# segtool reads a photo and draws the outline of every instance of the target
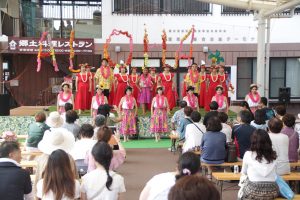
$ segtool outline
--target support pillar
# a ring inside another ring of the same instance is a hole
[[[267,20],[267,35],[266,52],[266,58],[265,75],[265,94],[264,96],[269,99],[270,85],[269,87],[270,73],[270,25],[271,25],[270,23],[271,21],[269,17]]]

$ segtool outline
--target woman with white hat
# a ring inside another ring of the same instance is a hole
[[[65,112],[65,108],[64,107],[66,103],[69,103],[74,104],[74,101],[72,92],[70,83],[66,82],[63,82],[61,86],[61,90],[57,96],[57,111],[61,114]]]
[[[60,112],[53,111],[55,112],[51,112],[46,120],[46,124],[51,128],[53,129],[56,128],[62,127],[62,126],[64,122],[64,120],[59,113]]]

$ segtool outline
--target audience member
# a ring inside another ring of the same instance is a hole
[[[29,128],[28,137],[26,143],[26,150],[29,151],[38,151],[38,147],[37,149],[38,144],[42,139],[45,131],[51,128],[49,126],[45,124],[46,118],[46,116],[44,112],[40,112],[35,115],[35,122],[30,125]]]
[[[65,123],[66,119],[66,112],[70,110],[73,110],[73,105],[74,104],[70,103],[66,102],[68,103],[65,103],[64,109],[65,107],[65,113],[64,111],[61,115],[64,120]]]
[[[226,141],[227,143],[232,141],[232,130],[231,125],[230,127],[227,123],[228,119],[228,115],[227,114],[223,112],[219,112],[218,115],[218,117],[222,124],[222,128],[221,132],[225,134],[226,136]]]
[[[41,199],[63,200],[76,199],[80,199],[80,183],[76,178],[72,170],[71,163],[69,156],[64,150],[59,149],[52,152],[49,157],[43,173],[43,178],[37,182],[37,192],[36,196]]]
[[[2,134],[1,138],[5,141],[17,141],[17,136],[15,132],[11,131],[4,131]]]
[[[81,200],[94,199],[100,199],[115,200],[119,199],[119,194],[125,192],[125,187],[124,180],[122,176],[110,170],[109,169],[113,155],[112,148],[105,142],[100,141],[96,143],[92,150],[92,155],[95,159],[97,168],[89,173],[82,177],[81,194]]]
[[[289,162],[296,162],[298,161],[298,157],[299,139],[298,134],[294,129],[294,127],[296,119],[294,115],[290,114],[285,114],[282,119],[284,126],[280,133],[282,133],[288,136],[289,140],[289,151],[288,149]]]
[[[247,101],[242,101],[240,104],[240,110],[243,111],[241,110],[246,110],[250,112],[251,114],[251,122],[254,118],[254,116],[251,110]]]
[[[76,111],[72,110],[70,110],[66,112],[66,121],[63,125],[62,128],[64,128],[71,132],[74,136],[76,140],[79,138],[79,134],[80,126],[74,122],[78,119],[79,119],[79,117]]]
[[[284,105],[280,105],[275,107],[276,117],[281,120],[282,120],[283,117],[286,113],[286,107]]]
[[[175,183],[181,179],[186,176],[190,176],[198,173],[200,168],[200,161],[198,156],[192,152],[186,152],[181,155],[178,161],[177,168],[178,169],[174,172],[169,172],[163,173],[156,175],[149,180],[146,184],[140,195],[140,200],[146,200],[163,199],[167,199],[170,188],[175,185]]]
[[[265,97],[261,97],[259,105],[259,108],[265,111],[265,120],[267,121],[273,118],[274,116],[275,118],[275,113],[273,109],[269,108],[268,107],[268,99]]]
[[[199,176],[187,176],[180,179],[182,180],[177,181],[175,185],[171,188],[168,196],[168,200],[220,200],[221,198],[218,190],[212,182],[203,177]]]
[[[21,168],[20,164],[21,158],[21,151],[18,143],[14,141],[5,141],[0,144],[0,198],[3,200],[33,200],[32,185],[29,173],[25,170]]]
[[[212,101],[209,105],[210,109],[210,111],[206,113],[203,120],[203,124],[207,127],[207,122],[210,117],[217,116],[218,114],[218,107],[219,107],[217,102],[216,101]]]
[[[60,114],[56,111],[52,112],[51,112],[47,118],[46,121],[46,123],[50,128],[52,130],[56,128],[58,128],[62,127],[62,126],[64,122],[64,121]]]
[[[121,119],[123,118],[117,117],[116,117],[114,113],[111,113],[111,110],[112,108],[118,112],[118,108],[115,106],[113,107],[108,104],[102,104],[104,105],[100,105],[98,109],[97,115],[100,115],[98,114],[105,116],[106,120],[106,125],[109,126],[115,126],[115,124],[123,120]]]
[[[250,124],[257,129],[262,129],[267,131],[267,126],[265,118],[265,110],[259,109],[255,111],[254,115],[254,119]]]
[[[94,122],[95,126],[94,130],[94,134],[93,138],[97,140],[97,133],[99,129],[100,128],[106,125],[106,120],[105,116],[104,116],[100,114],[98,114],[95,118]]]
[[[185,115],[184,113],[184,109],[187,105],[187,102],[182,100],[179,104],[180,108],[179,110],[175,112],[171,119],[172,130],[176,130],[176,127],[177,129],[180,125],[180,122],[183,118],[184,120]]]
[[[281,134],[282,127],[283,129],[283,124],[281,120],[277,118],[273,118],[268,122],[269,134],[270,138],[272,142],[273,149],[276,151],[277,157],[277,167],[276,171],[278,175],[290,174],[290,168],[288,152],[289,152],[289,140],[288,136],[282,133]]]
[[[237,151],[238,160],[239,159],[243,159],[244,154],[250,147],[250,140],[251,136],[255,130],[255,127],[251,126],[250,123],[252,118],[252,114],[250,111],[246,110],[243,110],[239,112],[237,118],[240,124],[233,127],[232,138],[237,146],[238,153]]]
[[[299,122],[300,118],[300,113],[296,116],[298,116],[298,118],[295,123],[295,127],[294,130],[298,133],[299,137],[299,142],[300,140],[300,120]]]
[[[220,132],[222,130],[222,126],[221,122],[218,117],[212,117],[208,119],[206,130],[208,130],[207,131],[202,138],[201,147],[201,162],[203,162],[209,164],[219,164],[224,163],[225,158],[226,154],[226,136],[224,133]],[[208,173],[207,177],[210,181],[211,179],[212,168],[208,166]]]
[[[186,127],[187,125],[192,123],[192,121],[190,117],[190,116],[193,111],[193,109],[191,107],[187,106],[184,108],[184,112],[185,116],[180,122],[180,126],[176,129],[178,130],[176,130],[180,138],[180,140],[185,140],[185,135]]]
[[[251,143],[250,150],[245,152],[243,162],[241,173],[242,174],[240,182],[241,188],[240,190],[242,194],[238,198],[245,199],[254,199],[258,200],[265,199],[273,199],[277,197],[279,192],[278,187],[275,181],[276,179],[276,152],[272,148],[272,143],[270,138],[268,134],[265,130],[259,129],[252,134],[251,139]],[[247,176],[247,178],[244,177]]]

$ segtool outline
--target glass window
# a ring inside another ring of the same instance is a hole
[[[285,87],[285,58],[274,58],[270,59],[270,98],[278,98],[279,88],[284,87]]]
[[[237,98],[240,99],[244,99],[244,98],[249,91],[249,85],[256,81],[256,62],[257,64],[256,58],[238,58],[237,61]]]
[[[300,97],[300,81],[299,77],[300,73],[300,58],[287,58],[286,61],[286,87],[290,87],[291,89],[291,97]]]

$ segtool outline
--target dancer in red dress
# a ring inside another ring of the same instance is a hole
[[[76,90],[75,109],[78,110],[79,110],[79,114],[81,114],[81,111],[84,110],[88,110],[90,109],[91,101],[89,101],[89,97],[91,90],[91,85],[92,80],[88,73],[86,71],[86,66],[82,65],[81,68],[81,72],[77,74],[76,78],[75,87],[76,85]]]
[[[159,74],[158,83],[162,85],[159,86],[163,86],[164,90],[164,93],[168,100],[168,102],[170,110],[172,110],[176,105],[176,94],[175,89],[174,74],[170,72],[171,65],[166,65],[163,72]]]
[[[139,90],[137,86],[137,81],[139,77],[139,75],[137,73],[137,69],[136,67],[132,67],[131,70],[131,74],[129,76],[129,81],[130,85],[133,89],[133,94],[132,94],[136,101],[137,103],[138,98]]]
[[[94,81],[92,81],[91,84],[91,90],[89,98],[89,100],[87,101],[91,102],[94,95],[95,88],[94,85]],[[92,80],[94,80],[94,76],[95,74],[91,72],[91,66],[87,65],[86,68],[87,74],[88,72],[89,78],[90,76]]]
[[[228,83],[228,74],[225,73],[225,71],[224,66],[220,65],[219,70],[218,76],[220,83],[219,83],[223,88],[223,95],[227,97],[228,99],[228,85],[231,83]]]
[[[118,106],[121,99],[124,95],[126,88],[129,84],[129,77],[127,73],[126,72],[126,67],[121,65],[119,69],[120,70],[120,74],[115,74],[115,79],[114,90],[115,88],[114,96],[114,100],[113,105],[114,105]]]
[[[151,69],[150,67],[150,75],[152,83],[151,92],[151,100],[150,102],[152,102],[152,100],[156,95],[156,91],[158,79],[158,75],[156,73],[156,68],[152,67]],[[148,106],[148,110],[152,109],[151,108],[151,103]]]
[[[206,71],[205,62],[203,61],[201,61],[201,67],[200,65],[201,70],[199,74],[200,74],[200,96],[198,97],[199,103],[199,107],[204,107],[205,103],[205,97],[207,94],[207,87],[206,76],[207,78]]]
[[[211,73],[207,76],[208,84],[208,94],[205,96],[207,97],[205,101],[205,110],[207,111],[211,110],[209,108],[209,105],[213,96],[215,95],[216,88],[219,84],[218,73],[217,74],[217,69],[216,65],[212,64],[211,67]]]

